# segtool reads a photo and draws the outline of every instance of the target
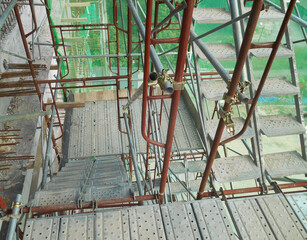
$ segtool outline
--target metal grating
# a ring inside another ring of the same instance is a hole
[[[285,195],[293,210],[296,214],[304,226],[306,231],[307,231],[307,196],[306,192],[302,192],[304,193],[295,193],[287,194]]]
[[[260,170],[255,164],[249,155],[245,155],[243,156],[236,156],[232,157],[222,158],[215,159],[214,163],[213,164],[213,169],[216,180],[222,183],[227,182],[239,181],[251,179],[255,179],[261,176],[261,174]]]
[[[56,217],[28,219],[25,226],[24,240],[38,240],[42,239],[51,240],[73,240],[86,239],[109,240],[122,239],[141,240],[146,239],[157,240],[176,239],[180,240],[193,239],[234,239],[234,234],[231,228],[224,208],[220,199],[208,199],[200,201],[187,203],[177,203],[158,206],[160,205],[141,206],[123,209],[116,209],[93,213]]]
[[[271,177],[280,177],[293,175],[307,173],[307,162],[301,157],[299,153],[295,151],[290,151],[292,152],[287,152],[268,154],[264,155],[264,159],[266,170]]]
[[[227,205],[235,225],[240,238],[245,239],[307,239],[307,234],[299,220],[282,194],[270,195],[228,200]]]
[[[208,120],[206,129],[207,128],[210,139],[212,140],[214,139],[217,128],[219,121],[219,119],[216,119],[212,120]],[[232,119],[234,123],[235,130],[235,134],[239,132],[242,128],[244,124],[245,120],[243,118],[239,117],[238,118],[234,118]],[[246,131],[242,134],[242,136],[237,139],[244,139],[250,138],[254,136],[254,132],[249,126]],[[224,130],[221,141],[225,140],[231,137],[231,136],[224,128]]]
[[[260,117],[260,120],[261,132],[265,135],[270,137],[281,136],[298,134],[302,134],[306,132],[306,130],[303,125],[298,122],[291,114],[286,114],[288,115],[276,115],[264,116]]]

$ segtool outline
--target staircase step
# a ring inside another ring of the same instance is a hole
[[[88,186],[100,186],[113,185],[117,185],[123,183],[128,182],[128,180],[124,178],[116,177],[112,178],[109,178],[93,179],[88,180],[87,185]],[[83,185],[84,181],[85,180],[76,180],[74,181],[69,181],[61,183],[57,182],[51,182],[47,184],[45,188],[46,190],[55,189],[62,189],[67,188],[80,187]]]
[[[286,77],[271,77],[273,78],[268,78],[265,83],[264,87],[262,91],[261,96],[266,97],[276,96],[293,95],[297,94],[299,92],[299,88],[295,86],[288,81]],[[224,93],[227,92],[227,87],[226,83],[222,80],[214,80],[210,81],[205,81],[201,82],[201,91],[205,98],[209,100],[214,101],[222,100],[223,98]],[[253,83],[253,87],[257,90],[260,80],[261,79],[256,79]]]
[[[231,15],[229,11],[224,8],[195,8],[193,12],[193,18],[197,23],[201,24],[210,23],[208,24],[217,23],[223,23],[227,22],[231,20]],[[260,12],[259,19],[262,20],[279,20],[283,19],[284,15],[279,11],[272,7],[267,10],[264,10]],[[244,8],[244,13],[248,12],[252,9],[248,7]]]
[[[215,135],[219,121],[219,119],[216,119],[212,120],[208,120],[206,129],[207,128],[209,136],[211,140],[214,140]],[[239,132],[242,128],[244,124],[245,120],[241,117],[237,117],[232,119],[234,123],[235,130],[235,134]],[[254,131],[251,129],[253,128],[248,127],[246,131],[237,139],[246,139],[250,138],[254,136]],[[231,137],[231,136],[226,130],[226,128],[225,128],[223,133],[221,141],[223,141]]]
[[[255,49],[251,49],[250,51],[251,55],[256,57],[259,58],[267,58],[269,57],[272,50],[271,48],[257,48]],[[293,56],[294,55],[293,51],[292,51],[286,47],[282,45],[280,45],[277,52],[276,57],[277,58],[288,58]]]
[[[39,191],[35,194],[34,203],[35,206],[42,206],[57,205],[62,204],[75,203],[79,196],[80,188],[67,188],[64,190],[60,190],[56,189],[52,190],[47,190]],[[105,186],[90,186],[86,187],[84,194],[82,196],[83,201],[91,201],[94,199],[97,201],[101,200],[121,198],[130,197],[131,195],[130,184],[126,183],[122,183],[124,184]]]
[[[217,60],[222,61],[231,61],[236,60],[236,53],[235,48],[232,44],[228,43],[206,43],[205,45],[207,46],[211,54],[214,55]],[[259,58],[267,58],[269,57],[272,50],[271,48],[258,48],[254,49],[250,49],[250,51],[251,55],[256,57]],[[276,58],[288,58],[292,56],[293,56],[293,52],[289,49],[281,45],[278,49],[276,56]],[[202,60],[207,61],[208,61],[204,53],[200,51],[200,50],[196,45],[195,50],[196,52]]]
[[[298,152],[294,151],[289,151],[291,152],[287,152],[268,154],[264,155],[264,159],[266,170],[271,177],[281,177],[293,175],[298,174],[303,174],[307,173],[307,163],[301,156]]]
[[[276,77],[272,78],[268,78],[265,83],[264,87],[261,94],[264,97],[279,96],[290,95],[294,95],[299,93],[299,88],[290,83],[288,79],[285,77]],[[253,83],[255,89],[257,89],[260,82],[260,79],[256,79]]]
[[[213,164],[213,169],[215,177],[217,181],[222,183],[229,182],[239,181],[259,178],[261,175],[260,169],[258,168],[257,167],[249,155],[244,155],[242,156],[236,156],[232,157],[222,158],[215,159],[215,160]]]
[[[196,22],[200,24],[205,23],[224,23],[231,20],[231,16],[229,11],[228,11],[224,8],[195,8],[193,12],[193,17]]]
[[[188,172],[203,172],[205,168],[206,164],[206,162],[204,161],[188,161],[187,164],[187,168]],[[178,173],[185,173],[186,171],[185,167],[183,162],[171,162],[169,166],[172,171],[177,174]]]
[[[174,194],[186,193],[187,191],[184,187],[180,182],[170,182],[169,185],[170,185],[171,193]],[[198,192],[200,184],[201,184],[201,179],[196,179],[198,180],[190,180],[188,189],[192,192]],[[162,179],[158,178],[155,181],[155,185],[154,190],[159,191],[161,180]],[[207,183],[206,189],[205,189],[206,191],[210,189],[210,188]],[[166,187],[168,190],[168,184],[167,182]],[[186,184],[185,182],[184,184]]]
[[[291,114],[286,114],[288,115],[274,115],[264,116],[260,117],[260,120],[261,132],[265,135],[270,137],[281,136],[298,134],[302,134],[306,132],[306,130],[303,125],[298,122]]]
[[[202,81],[201,84],[201,91],[205,98],[209,100],[214,101],[222,100],[223,98],[224,93],[227,92],[227,86],[224,80],[213,80],[211,81]]]

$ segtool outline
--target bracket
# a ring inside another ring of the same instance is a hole
[[[222,109],[220,109],[219,113],[221,117],[225,123],[226,124],[226,128],[227,132],[231,135],[234,135],[235,134],[235,130],[234,123],[232,120],[231,115],[233,114],[232,109],[230,112],[226,112]]]

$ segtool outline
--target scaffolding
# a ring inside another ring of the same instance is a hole
[[[0,17],[1,29],[13,9],[26,55],[22,56],[0,49],[5,53],[27,61],[22,64],[6,63],[6,70],[23,69],[3,76],[10,77],[25,76],[27,70],[33,81],[10,81],[0,82],[2,97],[37,94],[41,109],[41,126],[42,154],[42,178],[37,177],[30,201],[21,207],[20,194],[12,206],[12,214],[4,213],[11,218],[7,239],[12,239],[16,230],[19,239],[148,239],[305,239],[307,230],[306,193],[307,182],[304,175],[307,171],[306,146],[307,142],[299,75],[292,37],[288,25],[291,20],[298,24],[306,42],[306,22],[301,17],[295,0],[291,0],[288,4],[283,0],[278,4],[266,0],[252,1],[219,1],[220,7],[203,5],[202,1],[187,0],[180,2],[166,0],[145,2],[128,0],[98,1],[38,1],[22,1],[0,2],[5,9]],[[259,98],[286,96],[294,106],[288,114],[262,111]],[[51,46],[57,65],[51,66],[33,63],[36,58],[43,58],[43,46]],[[295,136],[297,145],[277,148],[267,151],[266,144],[285,141],[282,136]],[[261,42],[265,21],[273,21],[278,30],[274,37]],[[20,13],[21,6],[30,8],[33,29],[27,34]],[[288,74],[278,71],[276,76],[270,72],[275,58],[286,59]],[[47,22],[52,43],[40,42],[42,26]],[[54,79],[42,79],[39,74],[41,69],[58,71]],[[222,34],[228,32],[229,37],[213,43],[208,38],[214,34]],[[38,8],[47,12],[41,23],[37,22],[36,13]],[[204,32],[195,31],[200,24],[211,30]],[[258,61],[265,61],[260,74]],[[46,88],[50,91],[49,101],[45,96]],[[68,108],[63,115],[62,107]],[[55,165],[60,168],[54,172]]]

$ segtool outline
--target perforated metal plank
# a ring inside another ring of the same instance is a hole
[[[189,239],[200,239],[200,235],[199,230],[196,223],[195,217],[191,208],[190,204],[172,203],[174,204],[161,205],[161,213],[163,220],[164,225],[167,239],[180,239],[184,240]]]
[[[278,77],[274,78],[268,78],[265,83],[264,87],[261,94],[264,97],[279,96],[288,95],[294,95],[298,93],[299,92],[299,88],[294,86],[294,85],[289,82],[286,77]],[[257,90],[260,80],[261,79],[255,79],[255,82],[254,80],[253,84]]]
[[[304,227],[307,232],[307,193],[305,192],[301,192],[303,193],[293,193],[287,194],[285,195],[293,210],[296,214],[304,226]]]
[[[78,191],[77,189],[71,188],[72,189],[66,188],[65,190],[59,191],[39,191],[35,194],[35,198],[34,205],[39,206],[56,205],[68,203],[72,203],[76,201],[76,199],[75,198]]]
[[[128,209],[129,217],[130,219],[134,217],[134,221],[130,223],[130,227],[132,223],[132,225],[136,225],[131,228],[131,230],[133,230],[131,235],[131,239],[157,239],[155,240],[162,239],[166,239],[163,229],[162,220],[159,207],[158,205],[154,205],[152,206],[136,207]]]
[[[229,199],[227,205],[238,232],[242,239],[306,239],[307,235],[304,229],[284,197],[280,194],[273,195],[269,195],[256,197],[252,197],[240,199]]]
[[[264,97],[277,96],[290,95],[294,95],[298,93],[299,92],[299,88],[298,88],[293,85],[284,77],[276,77],[272,78],[267,79],[261,94]],[[201,84],[201,91],[204,96],[205,97],[209,100],[213,101],[217,101],[223,99],[223,94],[228,91],[227,90],[226,83],[222,80],[214,80],[210,81],[203,81]],[[256,79],[253,83],[254,86],[257,90],[260,80],[261,79]]]
[[[185,193],[187,192],[186,188],[179,182],[169,182],[171,183],[167,183],[167,189],[169,184],[171,191],[172,194],[176,194]],[[198,192],[201,181],[202,180],[198,179],[196,180],[191,180],[189,181],[189,185],[188,189],[193,192]],[[154,189],[157,190],[159,190],[161,179],[159,178],[155,180],[155,185]],[[207,183],[207,185],[205,189],[207,192],[210,188]],[[187,187],[186,182],[182,181],[185,185]]]
[[[279,11],[273,7],[268,7],[270,8],[261,11],[259,17],[260,20],[282,20],[284,18],[284,14]],[[251,8],[249,7],[244,7],[243,10],[243,12],[246,12],[251,11]]]
[[[185,170],[184,163],[180,162],[170,162],[169,168],[175,173],[183,173],[187,170]]]
[[[220,199],[206,199],[208,200],[196,201],[191,203],[200,231],[202,239],[235,239],[235,236],[230,225],[228,218],[226,214],[226,210],[223,206]]]
[[[255,179],[261,176],[261,174],[260,170],[255,164],[249,155],[245,155],[243,156],[239,156],[215,159],[214,163],[213,164],[213,169],[216,180],[222,183],[227,182],[239,181],[251,179]]]
[[[195,8],[193,12],[193,17],[195,21],[200,24],[209,23],[224,23],[231,20],[231,16],[229,11],[228,11],[224,8]],[[283,19],[284,15],[285,14],[283,14],[277,10],[271,7],[267,10],[264,10],[260,12],[259,19],[262,20],[274,20],[274,19],[278,20]],[[249,11],[252,9],[247,7],[243,9],[244,13]]]
[[[123,184],[123,185],[115,187],[100,187],[96,186],[94,187],[88,188],[86,196],[88,196],[89,197],[85,198],[85,201],[90,201],[94,199],[97,200],[101,200],[114,199],[130,197],[132,194],[130,187],[128,184]]]
[[[254,49],[251,49],[250,51],[251,55],[256,57],[259,58],[268,58],[270,56],[272,49],[268,48],[258,48]],[[287,48],[282,45],[280,45],[277,52],[276,57],[279,58],[288,58],[293,56],[293,52],[289,49]]]
[[[193,17],[196,22],[200,24],[205,23],[223,23],[231,20],[231,16],[229,11],[228,11],[224,8],[195,8],[193,12]]]
[[[217,101],[223,99],[223,96],[226,91],[227,93],[227,87],[226,83],[222,80],[215,80],[211,81],[202,81],[201,84],[201,91],[205,98],[212,101]]]
[[[206,45],[212,55],[214,55],[218,60],[222,61],[226,61],[235,60],[236,58],[236,54],[235,49],[233,45],[229,43],[207,43],[204,45]],[[209,61],[208,60],[202,51],[196,46],[195,45],[195,50],[198,55],[202,60],[207,61]]]
[[[214,139],[215,135],[219,120],[218,119],[214,119],[207,122],[207,127],[209,136],[211,139],[212,140]],[[243,126],[245,121],[243,118],[239,117],[237,118],[233,118],[232,121],[233,119],[235,129],[235,133],[237,133],[241,130]],[[244,139],[250,138],[254,136],[254,132],[249,126],[247,129],[238,139]],[[225,128],[222,136],[222,140],[221,141],[225,140],[231,137],[231,136],[226,130],[226,128]]]
[[[205,168],[206,164],[206,162],[204,161],[188,161],[187,164],[187,171],[190,172],[203,172]],[[183,162],[171,162],[169,168],[175,173],[185,173],[186,171],[185,167]]]
[[[23,238],[24,240],[43,239],[58,240],[59,230],[59,225],[60,219],[58,218],[41,218],[39,219],[31,219],[27,220],[25,227],[24,237]]]
[[[270,137],[279,136],[292,135],[297,134],[301,134],[306,132],[306,130],[303,125],[298,122],[291,114],[287,114],[289,115],[274,115],[264,116],[260,117],[260,122],[261,132],[265,135]]]
[[[268,154],[264,155],[265,168],[269,175],[273,177],[280,177],[293,175],[298,174],[302,174],[307,173],[307,163],[301,156],[298,152],[294,151],[289,151],[291,152],[287,152]]]

